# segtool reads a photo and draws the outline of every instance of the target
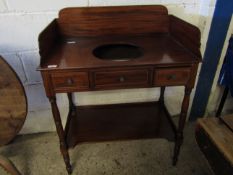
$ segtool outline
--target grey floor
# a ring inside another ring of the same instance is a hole
[[[178,163],[176,167],[171,165],[171,160],[173,148],[173,143],[162,139],[154,139],[142,140],[126,141],[104,142],[98,143],[80,144],[70,151],[71,159],[73,166],[73,174],[78,175],[158,175],[213,175],[213,174],[206,160],[196,144],[194,136],[194,124],[187,124],[185,131],[185,138]],[[60,155],[57,136],[56,133],[44,133],[42,134],[37,134],[18,136],[12,144],[0,148],[0,154],[8,157],[13,161],[23,175],[66,175],[66,172],[62,157]],[[4,175],[6,174],[0,167],[0,175]]]

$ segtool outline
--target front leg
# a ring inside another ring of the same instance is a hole
[[[185,92],[182,104],[182,106],[179,120],[178,127],[176,134],[176,138],[174,152],[173,161],[173,165],[176,165],[178,158],[180,150],[180,148],[183,142],[183,131],[186,120],[188,108],[189,106],[190,95],[192,88],[190,88],[186,86],[185,88]]]
[[[51,104],[52,110],[52,112],[54,120],[56,127],[57,132],[59,137],[60,145],[60,150],[63,156],[64,161],[65,161],[67,171],[70,175],[72,173],[72,169],[70,164],[70,160],[67,145],[65,139],[65,135],[62,124],[58,107],[56,101],[56,97],[54,96],[50,97],[49,96],[49,100]]]

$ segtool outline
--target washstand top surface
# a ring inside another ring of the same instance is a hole
[[[153,65],[154,66],[165,66],[176,64],[191,64],[200,62],[200,32],[198,28],[188,23],[168,14],[166,7],[159,5],[153,5],[151,6],[133,6],[111,7],[95,7],[67,8],[60,11],[59,18],[54,20],[40,35],[39,40],[41,60],[39,70],[46,70],[51,69],[51,64],[53,69],[97,68],[106,67],[131,66]]]

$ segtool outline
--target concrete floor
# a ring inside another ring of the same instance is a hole
[[[142,140],[124,141],[104,142],[96,143],[80,144],[70,151],[71,159],[73,166],[73,174],[78,175],[158,175],[213,175],[213,174],[206,160],[203,156],[195,142],[194,133],[194,124],[187,124],[185,131],[185,138],[177,166],[175,167],[171,165],[171,160],[173,149],[173,143],[162,139],[152,139]],[[0,148],[0,154],[8,157],[13,161],[23,175],[66,175],[64,163],[59,151],[58,141],[56,133],[45,133],[41,134],[35,134],[18,136],[12,144]],[[0,167],[0,175],[4,175],[6,174]]]

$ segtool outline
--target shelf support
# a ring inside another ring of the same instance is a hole
[[[67,93],[69,104],[69,112],[72,112],[70,113],[75,112],[75,107],[72,96],[72,93]]]
[[[68,92],[70,93],[67,93],[68,100],[69,104],[69,110],[67,118],[67,121],[65,129],[65,140],[67,140],[67,136],[69,131],[70,122],[71,118],[75,116],[76,114],[76,107],[73,101],[72,93]]]
[[[164,98],[165,86],[162,86],[160,89],[160,96],[159,101],[161,105],[164,105]]]

